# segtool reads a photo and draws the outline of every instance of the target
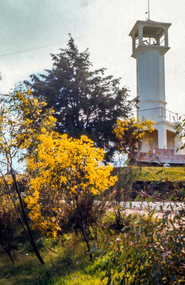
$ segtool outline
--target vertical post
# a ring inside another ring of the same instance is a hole
[[[165,47],[168,47],[168,28],[166,27],[164,28],[165,34]]]
[[[140,22],[138,32],[139,40],[139,44],[140,46],[143,45],[143,27]]]
[[[167,147],[167,133],[165,125],[162,123],[163,124],[158,124],[158,148],[162,149],[166,149]]]
[[[135,35],[136,34],[132,35],[132,52],[133,54],[136,48],[135,37]]]

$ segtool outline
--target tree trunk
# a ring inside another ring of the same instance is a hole
[[[16,191],[17,192],[20,203],[23,216],[27,229],[27,236],[29,236],[29,239],[36,255],[39,260],[42,263],[40,264],[45,264],[44,260],[41,258],[43,257],[41,257],[36,245],[30,228],[25,212],[23,203],[20,193],[19,186],[18,186],[14,170],[11,167],[11,173],[14,183]]]
[[[88,251],[90,255],[90,260],[92,263],[92,254],[90,253],[90,249],[89,240],[86,234],[85,229],[85,223],[83,213],[83,209],[80,209],[79,206],[78,202],[78,198],[79,197],[75,196],[76,200],[76,203],[78,211],[81,221],[81,226],[82,234],[84,238],[84,240],[87,246]]]
[[[13,265],[14,263],[14,261],[12,257],[10,252],[7,252],[7,253],[10,258],[12,262]]]
[[[92,254],[90,252],[90,248],[89,241],[85,232],[85,226],[83,220],[82,223],[82,233],[84,237],[84,239],[86,243],[88,250],[88,251],[90,254],[90,260],[92,263]]]

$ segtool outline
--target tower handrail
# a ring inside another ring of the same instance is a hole
[[[177,122],[178,120],[178,113],[176,113],[167,109],[163,107],[153,107],[155,108],[139,109],[139,107],[136,111],[136,112],[140,112],[154,110],[158,110],[156,109],[160,110],[160,116],[164,116],[166,119],[167,120],[171,122]]]

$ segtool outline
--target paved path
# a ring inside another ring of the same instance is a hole
[[[154,202],[156,203],[150,202],[132,202],[132,206],[130,206],[130,202],[121,202],[120,204],[122,208],[131,209],[141,210],[150,209],[148,208],[153,209],[155,208],[156,212],[161,212],[161,206],[163,210],[163,211],[170,210],[171,210],[171,206],[173,207],[173,211],[181,210],[184,209],[185,211],[185,202],[176,202],[178,203],[170,202]]]

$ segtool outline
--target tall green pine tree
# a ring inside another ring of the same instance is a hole
[[[113,79],[113,76],[104,76],[105,68],[93,71],[90,70],[92,65],[89,59],[90,55],[88,49],[80,53],[73,39],[70,35],[67,49],[60,49],[60,53],[56,55],[52,54],[53,66],[52,70],[45,70],[47,74],[31,75],[31,82],[25,81],[25,84],[30,86],[34,92],[33,95],[47,101],[47,108],[53,107],[55,111],[54,115],[57,119],[57,131],[60,133],[66,133],[72,137],[79,138],[83,133],[94,141],[97,146],[107,149],[106,159],[110,159],[115,149],[114,147],[110,147],[109,142],[116,142],[115,134],[112,131],[112,126],[116,124],[117,118],[123,117],[127,117],[136,101],[137,100],[128,101],[128,93],[126,88],[120,88],[120,79]]]

